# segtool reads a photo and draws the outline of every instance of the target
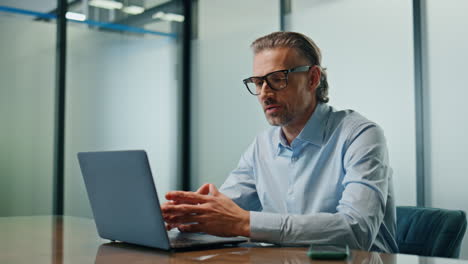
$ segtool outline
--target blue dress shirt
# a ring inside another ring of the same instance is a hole
[[[241,158],[237,168],[227,178],[220,191],[229,197],[242,208],[250,211],[250,231],[252,240],[288,245],[306,245],[311,243],[347,245],[352,248],[395,253],[399,250],[395,241],[396,217],[392,179],[392,170],[389,165],[386,142],[382,129],[356,112],[350,110],[338,111],[326,104],[320,103],[297,138],[289,146],[280,127],[273,127],[258,135]]]

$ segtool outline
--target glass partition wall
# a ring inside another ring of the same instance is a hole
[[[466,29],[468,25],[468,18],[465,13],[468,8],[468,2],[461,0],[451,0],[442,2],[433,0],[425,1],[426,29],[427,35],[425,39],[426,43],[424,56],[425,76],[424,80],[427,88],[425,95],[427,120],[425,129],[426,133],[426,149],[425,154],[427,164],[426,171],[427,182],[426,197],[428,206],[442,208],[468,211],[467,197],[465,176],[468,159],[467,151],[468,147],[468,125],[465,120],[468,113],[466,106],[466,99],[468,95],[468,77],[466,73],[466,63],[468,59],[468,35]],[[465,234],[461,250],[460,257],[468,260],[468,235]]]
[[[219,186],[223,183],[229,172],[235,168],[241,155],[253,140],[257,133],[268,127],[262,111],[257,99],[248,92],[241,80],[252,75],[252,53],[249,46],[257,37],[279,30],[279,2],[267,0],[243,0],[239,1],[221,0],[204,0],[198,2],[197,36],[192,42],[193,63],[192,70],[192,119],[191,136],[192,148],[191,155],[192,189],[196,190],[201,184],[209,182]]]
[[[179,105],[181,74],[181,52],[183,13],[182,1],[145,0],[119,1],[103,1],[80,0],[69,1],[67,15],[65,127],[64,215],[92,217],[76,155],[80,151],[142,149],[147,151],[155,180],[160,195],[179,186]],[[54,172],[54,139],[58,136],[55,131],[56,75],[57,0],[30,0],[16,1],[0,0],[0,58],[0,81],[0,121],[3,128],[0,134],[0,216],[53,214]]]
[[[323,64],[328,70],[330,89],[330,100],[329,104],[340,109],[353,109],[381,126],[384,130],[388,145],[390,161],[393,169],[393,178],[397,205],[416,205],[416,169],[415,116],[413,42],[413,17],[411,1],[402,0],[381,2],[370,0],[331,1],[323,0],[312,1],[302,0],[292,0],[289,12],[285,17],[286,30],[301,32],[311,37],[322,50]]]
[[[65,194],[65,211],[66,215],[92,216],[75,154],[81,151],[143,149],[147,151],[155,182],[158,187],[160,200],[164,201],[163,196],[166,192],[177,187],[178,119],[179,78],[178,59],[180,39],[180,21],[170,21],[155,17],[158,12],[168,12],[166,7],[163,11],[158,11],[157,6],[148,7],[151,16],[145,14],[129,15],[122,11],[88,6],[88,13],[93,14],[95,19],[108,23],[109,19],[119,21],[130,21],[123,30],[116,30],[111,27],[102,28],[86,24],[69,24],[68,29],[67,70],[67,92]],[[181,6],[173,4],[172,12],[180,14]],[[137,29],[144,29],[143,34]]]
[[[35,1],[13,0],[9,1],[1,0],[0,5],[0,120],[1,127],[0,136],[0,216],[14,216],[48,214],[52,214],[53,174],[53,165],[55,74],[55,44],[56,25],[55,20],[49,18],[46,12],[55,8],[56,0],[39,0]]]

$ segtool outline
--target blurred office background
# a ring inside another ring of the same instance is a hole
[[[393,1],[359,0],[237,0],[171,0],[68,0],[66,43],[58,45],[57,0],[0,0],[0,216],[39,215],[56,213],[57,184],[57,137],[63,137],[62,206],[65,215],[92,217],[76,157],[78,151],[133,149],[147,149],[160,197],[170,189],[195,189],[206,181],[220,185],[258,132],[268,127],[256,98],[248,93],[240,80],[252,74],[252,56],[249,44],[258,37],[279,30],[298,31],[310,36],[322,49],[324,66],[329,69],[330,105],[356,110],[382,126],[387,137],[398,205],[413,205],[468,210],[465,176],[468,144],[464,105],[468,87],[468,76],[464,71],[468,55],[468,16],[468,2],[461,0],[397,0]],[[64,132],[57,129],[58,100],[64,101]],[[66,47],[66,70],[61,73],[57,55]],[[65,78],[65,99],[58,98],[58,78]],[[468,260],[468,244],[465,238],[461,256]]]

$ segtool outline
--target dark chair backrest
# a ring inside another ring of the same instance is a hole
[[[465,233],[467,225],[466,215],[465,212],[458,210],[452,210],[406,206],[399,206],[397,209],[397,231],[396,238],[400,253],[411,254],[425,256],[434,256],[441,257],[458,258],[460,251],[461,243]]]

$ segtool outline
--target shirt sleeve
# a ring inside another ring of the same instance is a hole
[[[250,212],[251,236],[252,241],[262,241],[287,245],[301,245],[313,243],[342,245],[346,244],[352,248],[370,250],[382,224],[386,207],[391,169],[388,164],[388,154],[383,131],[375,125],[369,125],[365,127],[360,127],[348,138],[342,158],[343,166],[345,173],[342,183],[344,190],[336,209],[336,213],[317,213],[306,215],[296,215],[255,212]]]
[[[245,210],[250,211],[261,211],[262,207],[257,193],[254,175],[253,164],[253,157],[256,141],[254,141],[240,158],[237,168],[230,173],[226,180],[220,188],[220,192],[221,192],[230,198],[238,205]]]

